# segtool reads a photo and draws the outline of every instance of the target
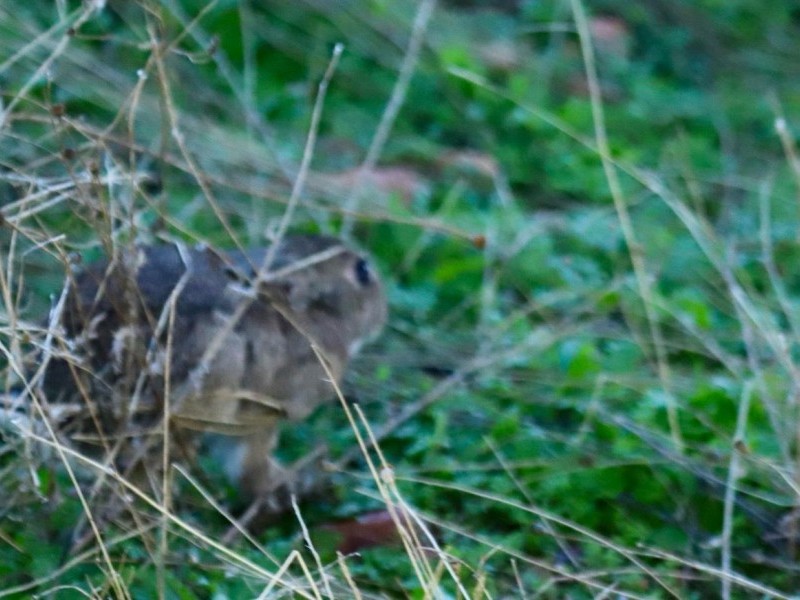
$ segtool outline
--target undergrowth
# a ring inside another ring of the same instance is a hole
[[[552,0],[533,2],[271,2],[176,0],[30,2],[0,4],[0,294],[5,407],[0,455],[0,597],[450,597],[789,598],[798,590],[798,390],[800,165],[795,142],[800,116],[797,57],[800,14],[784,2],[765,8],[754,0],[631,3]],[[287,220],[291,230],[340,234],[372,253],[389,288],[391,326],[357,359],[337,401],[282,432],[281,450],[288,461],[328,444],[331,482],[330,496],[300,502],[295,511],[258,533],[232,532],[241,503],[207,456],[202,473],[173,468],[172,498],[146,497],[106,465],[81,457],[42,420],[38,365],[61,333],[52,325],[67,271],[131,244],[174,239],[226,248],[261,244]],[[343,552],[352,518],[383,513],[390,524],[372,546]],[[108,495],[126,503],[127,519],[101,518]]]

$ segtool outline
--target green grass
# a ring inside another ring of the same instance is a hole
[[[800,169],[795,140],[800,127],[799,13],[784,2],[765,8],[757,0],[651,2],[520,1],[507,12],[440,3],[427,23],[418,13],[428,5],[382,1],[304,2],[115,1],[95,12],[89,3],[32,1],[0,7],[0,211],[0,288],[4,303],[0,328],[7,391],[21,388],[23,366],[47,340],[39,326],[63,287],[64,263],[79,254],[89,261],[118,244],[167,238],[225,246],[262,243],[299,190],[290,228],[349,235],[374,256],[388,284],[391,326],[355,363],[343,393],[364,411],[354,430],[381,437],[367,464],[341,404],[334,403],[283,433],[281,448],[288,461],[326,441],[331,449],[333,491],[323,500],[308,502],[251,540],[219,543],[240,503],[208,458],[204,472],[174,473],[174,506],[136,497],[131,518],[105,523],[97,498],[82,504],[64,461],[85,481],[96,479],[99,467],[55,451],[41,422],[27,435],[4,423],[0,445],[0,597],[239,598],[262,594],[307,597],[392,597],[701,598],[792,597],[798,588],[798,389]],[[356,556],[336,557],[337,538],[326,524],[385,509],[402,525],[405,541],[363,550]],[[73,527],[88,514],[97,515],[101,528],[79,552],[65,555]],[[319,91],[336,43],[345,45],[322,100]],[[375,163],[378,174],[358,176],[358,167]]]

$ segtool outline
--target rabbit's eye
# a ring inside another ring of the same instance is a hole
[[[365,286],[369,285],[373,280],[372,274],[368,263],[365,259],[361,258],[355,264],[354,268],[357,281],[362,285]]]

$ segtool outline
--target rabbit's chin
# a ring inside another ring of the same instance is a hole
[[[352,341],[348,347],[349,356],[353,357],[359,353],[361,349],[369,340],[363,339],[358,339],[353,341]]]
[[[372,342],[378,338],[383,330],[383,322],[381,326],[377,327],[367,334],[358,338],[353,340],[347,347],[349,357],[351,358],[357,355],[364,346]]]

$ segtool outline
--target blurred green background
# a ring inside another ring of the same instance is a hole
[[[64,264],[78,255],[89,261],[118,244],[178,238],[225,247],[263,243],[280,220],[299,172],[319,86],[338,42],[345,48],[328,85],[310,168],[291,229],[342,234],[372,253],[388,284],[392,317],[389,329],[355,364],[347,389],[377,431],[389,424],[381,444],[404,500],[426,519],[453,564],[433,588],[424,584],[403,547],[385,541],[346,562],[364,596],[458,598],[458,584],[473,597],[790,597],[798,587],[798,333],[800,329],[800,167],[795,144],[800,125],[800,4],[791,1],[719,0],[421,2],[375,0],[30,2],[0,2],[0,191],[4,277],[12,291],[5,299],[2,345],[36,348],[36,335],[21,336],[17,319],[37,324],[63,285]],[[93,554],[64,563],[65,534],[82,511],[68,478],[50,463],[24,457],[8,435],[0,480],[7,491],[0,515],[0,595],[51,594],[61,585],[103,596],[108,576]],[[156,594],[153,572],[168,565],[160,591],[171,598],[256,596],[266,584],[195,537],[173,531],[167,556],[156,556],[151,528],[125,538],[122,523],[108,548],[133,598]],[[300,505],[325,564],[334,560],[338,539],[325,524],[385,508],[362,461],[334,473],[332,496]],[[284,432],[281,450],[291,460],[326,440],[334,459],[353,449],[354,435],[336,404]],[[293,516],[258,537],[269,557],[242,540],[235,551],[274,570],[294,549],[314,564]],[[215,540],[227,522],[181,478],[177,513]],[[219,479],[210,458],[206,476],[219,503],[236,508],[236,492]],[[352,593],[333,563],[334,596]],[[597,73],[600,94],[595,96],[586,71]],[[610,150],[603,165],[602,124]],[[581,40],[594,50],[589,64]],[[158,520],[143,507],[144,523]]]

